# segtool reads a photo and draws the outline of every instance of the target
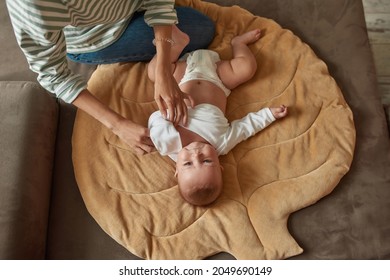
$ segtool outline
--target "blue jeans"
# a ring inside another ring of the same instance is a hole
[[[152,42],[154,35],[153,29],[144,22],[143,12],[135,13],[128,26],[119,39],[104,49],[94,52],[78,54],[67,54],[68,58],[76,62],[88,64],[107,64],[121,62],[150,61],[156,53],[156,49]],[[190,36],[190,44],[184,49],[183,53],[202,48],[207,48],[213,39],[215,30],[214,24],[209,18],[198,11],[188,7],[176,7],[178,18],[178,28]]]

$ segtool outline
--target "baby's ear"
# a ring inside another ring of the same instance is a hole
[[[177,177],[178,173],[177,169],[176,168],[174,176]]]

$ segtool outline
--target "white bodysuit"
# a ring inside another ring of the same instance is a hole
[[[241,119],[232,121],[230,124],[222,111],[217,107],[213,105],[204,103],[188,109],[188,123],[185,128],[199,135],[216,148],[218,155],[223,155],[227,153],[239,143],[260,131],[276,120],[269,108],[265,108],[257,112],[250,113]],[[179,151],[183,148],[179,133],[171,122],[164,119],[160,112],[156,111],[150,116],[148,124],[150,131],[150,137],[156,148],[161,155],[167,155],[176,162]],[[228,97],[230,90],[225,87],[216,72],[216,62],[220,60],[217,53],[207,50],[198,50],[189,54],[187,61],[187,67],[186,72],[180,84],[193,80],[206,80],[215,84],[223,90]],[[198,60],[201,63],[197,64]]]

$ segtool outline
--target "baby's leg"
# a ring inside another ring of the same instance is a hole
[[[171,48],[170,59],[171,59],[172,67],[172,73],[174,72],[175,68],[175,64],[177,61],[180,55],[184,49],[188,44],[190,40],[189,36],[185,33],[180,30],[176,25],[173,25],[172,30],[172,39],[174,43],[173,44]],[[148,75],[150,80],[154,82],[155,80],[156,55],[155,55],[148,65]],[[168,43],[170,42],[165,42]]]
[[[221,61],[218,67],[218,72],[219,76],[223,82],[228,88],[232,89],[245,82],[252,78],[256,71],[257,67],[256,59],[252,52],[249,48],[248,45],[255,42],[260,38],[261,32],[259,29],[256,29],[235,37],[232,39],[231,43],[233,50],[233,58],[229,61]]]

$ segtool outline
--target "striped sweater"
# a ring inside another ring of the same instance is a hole
[[[6,0],[7,6],[18,43],[25,55],[32,71],[38,73],[38,81],[45,89],[53,93],[66,102],[71,103],[86,86],[86,82],[82,77],[71,72],[67,64],[66,53],[83,53],[100,50],[109,45],[119,38],[135,11],[145,10],[145,22],[150,26],[174,24],[178,21],[174,7],[174,0]]]

